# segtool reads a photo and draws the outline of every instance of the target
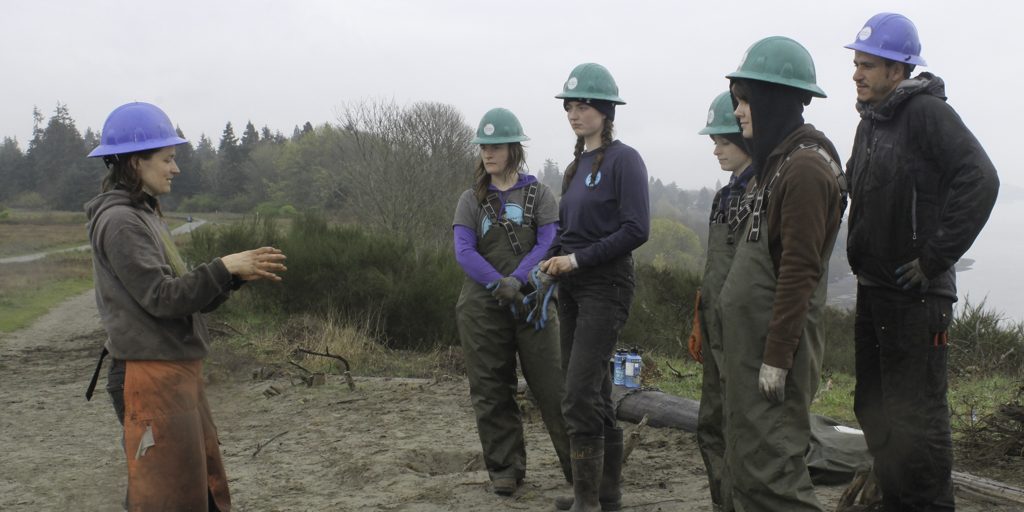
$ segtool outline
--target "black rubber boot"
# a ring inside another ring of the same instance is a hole
[[[555,505],[557,510],[568,510],[572,512],[597,512],[603,509],[599,500],[600,487],[603,476],[603,470],[605,454],[605,439],[600,437],[591,437],[581,438],[575,437],[570,439],[572,460],[574,497],[556,498]],[[568,502],[569,508],[561,508]]]
[[[621,495],[621,474],[623,459],[623,430],[619,428],[606,431],[604,446],[604,461],[601,485],[599,493],[599,500],[602,511],[609,512],[622,510]],[[555,500],[556,510],[570,510],[574,501],[573,497],[560,497]]]
[[[606,456],[605,447],[605,439],[601,437],[573,437],[570,441],[572,448],[572,492],[574,496],[555,499],[555,508],[559,510],[567,510],[571,512],[596,512],[604,509],[604,504],[600,497],[602,490],[601,485],[604,478],[604,465]],[[618,460],[622,461],[622,430],[618,436]],[[622,462],[618,467],[622,468]]]

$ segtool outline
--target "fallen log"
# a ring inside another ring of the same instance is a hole
[[[700,405],[698,401],[652,390],[630,389],[620,386],[613,386],[612,400],[615,405],[617,417],[621,420],[638,423],[646,416],[648,420],[647,424],[652,427],[659,428],[672,428],[695,432],[697,427],[697,416]]]
[[[1014,487],[1004,483],[960,472],[953,471],[951,476],[957,491],[968,494],[974,497],[998,502],[1024,505],[1024,489]]]

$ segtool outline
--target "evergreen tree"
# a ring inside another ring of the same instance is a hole
[[[273,142],[273,136],[271,131],[266,124],[260,131],[261,135],[261,140],[267,142]]]
[[[245,160],[245,155],[233,130],[232,124],[228,121],[223,132],[218,149],[218,162],[216,175],[214,181],[214,191],[217,196],[224,199],[232,198],[245,190],[246,185],[244,175],[243,164]]]
[[[248,121],[242,137],[240,146],[244,155],[248,156],[250,152],[254,149],[259,142],[259,135],[255,127],[251,121]]]
[[[551,159],[546,159],[540,174],[538,178],[540,182],[551,188],[557,195],[561,195],[562,181],[563,177],[557,162]]]
[[[190,141],[189,143],[176,146],[176,163],[180,171],[179,175],[174,178],[171,196],[172,200],[169,204],[178,204],[182,200],[200,192],[202,184],[202,166]],[[181,129],[177,126],[176,131],[179,137],[186,138]]]
[[[49,203],[54,209],[80,210],[83,204],[97,192],[100,176],[93,175],[96,169],[95,164],[86,161],[84,157],[87,152],[84,140],[76,127],[66,105],[58,103],[55,112],[39,136],[38,141],[30,148],[32,169],[39,180],[37,190]]]
[[[3,143],[0,147],[0,200],[5,200],[14,197],[20,192],[31,189],[25,188],[26,173],[25,156],[22,152],[15,138],[4,137]]]

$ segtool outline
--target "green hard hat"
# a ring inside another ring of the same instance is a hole
[[[561,99],[592,99],[608,101],[616,104],[623,105],[627,103],[618,95],[618,88],[611,74],[604,66],[594,63],[584,63],[575,67],[564,84],[562,92],[554,97]]]
[[[807,91],[814,96],[823,98],[827,97],[825,93],[816,83],[816,74],[813,61],[809,53],[801,44],[790,38],[779,36],[773,36],[759,40],[748,49],[738,69],[725,77],[729,78],[749,79],[779,84]]]
[[[734,109],[730,92],[726,91],[718,95],[713,101],[709,110],[705,127],[697,133],[703,135],[717,135],[733,133],[742,133],[734,113]]]
[[[530,140],[524,133],[521,123],[518,119],[510,110],[503,108],[494,108],[485,113],[480,122],[475,137],[470,143],[475,144],[496,144],[518,142]]]

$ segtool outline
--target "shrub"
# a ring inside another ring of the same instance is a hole
[[[456,343],[454,308],[463,277],[449,250],[417,247],[412,242],[391,233],[371,233],[357,227],[333,227],[322,216],[302,215],[294,221],[286,234],[279,234],[273,219],[249,220],[216,230],[196,233],[186,253],[191,261],[204,261],[216,256],[273,243],[289,256],[283,282],[252,287],[255,307],[268,307],[287,314],[327,315],[362,325],[371,325],[391,348],[423,348]]]
[[[223,210],[222,204],[222,200],[211,194],[196,194],[184,200],[177,206],[176,211],[188,211],[211,212]]]
[[[973,305],[969,298],[965,298],[962,305],[959,305],[949,328],[950,368],[961,375],[973,374],[986,375],[996,372],[1006,375],[1017,376],[1024,375],[1024,322],[1010,324],[1002,314],[985,308],[985,300]]]
[[[620,338],[620,344],[627,346],[636,346],[665,355],[681,355],[687,352],[687,342],[692,327],[693,303],[696,290],[700,284],[700,276],[690,271],[678,268],[658,266],[651,264],[641,264],[636,267],[636,290],[628,321]]]
[[[851,310],[828,306],[824,310],[822,314],[822,321],[825,339],[825,349],[823,359],[823,369],[853,375],[855,371],[855,360],[854,327],[855,312]]]

